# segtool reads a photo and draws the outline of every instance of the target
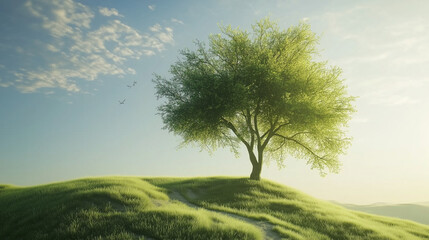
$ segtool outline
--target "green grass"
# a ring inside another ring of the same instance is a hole
[[[186,195],[189,201],[206,208],[219,210],[253,218],[266,220],[276,225],[275,229],[283,238],[290,239],[337,239],[341,240],[352,239],[369,239],[373,240],[396,239],[429,239],[429,226],[403,220],[372,215],[354,211],[324,201],[318,200],[291,188],[268,181],[253,182],[243,178],[216,177],[218,178],[175,179],[155,178],[146,180],[155,185],[168,189],[176,189]]]
[[[9,186],[5,187],[0,186],[0,239],[143,239],[147,237],[159,239],[262,239],[262,233],[253,226],[222,215],[202,210],[196,210],[187,207],[179,202],[171,202],[166,194],[166,190],[150,184],[142,179],[134,178],[112,177],[108,178],[92,178],[25,188]]]
[[[148,178],[126,177],[107,177],[103,178],[91,178],[31,187],[20,187],[0,184],[0,239],[143,239],[147,237],[158,239],[263,239],[263,234],[259,229],[252,225],[221,214],[201,209],[197,210],[186,206],[180,202],[169,200],[168,193],[172,191],[182,192],[190,202],[208,209],[213,209],[270,222],[275,226],[274,230],[284,239],[395,239],[429,239],[429,226],[407,221],[357,212],[326,202],[318,200],[290,188],[268,181],[255,182],[242,178],[216,177],[208,178]]]

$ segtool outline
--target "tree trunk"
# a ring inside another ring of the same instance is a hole
[[[260,176],[262,167],[261,162],[259,162],[255,155],[252,148],[247,148],[250,160],[251,163],[253,167],[252,170],[250,177],[251,180],[260,180]]]
[[[252,170],[250,177],[251,180],[255,180],[259,181],[260,180],[260,176],[262,168],[262,165],[259,163],[255,163],[257,164],[252,164],[253,167]]]
[[[250,175],[250,179],[259,181],[260,179],[260,175],[261,175],[263,156],[262,151],[259,147],[258,150],[258,159],[251,148],[247,148],[248,152],[251,164],[252,164],[252,171]]]

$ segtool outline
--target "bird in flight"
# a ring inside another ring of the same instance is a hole
[[[125,99],[121,101],[117,101],[120,103],[118,104],[124,104],[124,103],[126,99]]]
[[[132,87],[136,86],[137,82],[138,81],[135,81],[131,84],[133,85],[127,85],[128,88],[132,88]]]

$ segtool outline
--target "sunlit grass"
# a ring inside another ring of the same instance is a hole
[[[429,226],[403,220],[372,215],[349,210],[333,204],[315,199],[294,189],[268,181],[252,181],[242,178],[232,178],[218,177],[216,178],[176,179],[155,178],[147,180],[155,185],[169,189],[177,189],[187,196],[189,201],[206,208],[219,210],[234,213],[256,219],[263,219],[277,226],[273,229],[283,237],[289,239],[399,239],[429,239]]]
[[[195,210],[179,202],[170,201],[164,190],[137,178],[102,178],[84,179],[67,182],[25,188],[9,186],[0,188],[0,239],[142,239],[146,236],[158,239],[262,239],[262,233],[253,226],[228,217],[202,210]]]
[[[158,239],[263,239],[263,233],[253,225],[227,216],[202,209],[191,208],[180,202],[170,200],[168,194],[174,191],[181,192],[191,202],[207,209],[214,209],[268,222],[274,226],[273,230],[284,239],[397,239],[429,239],[429,227],[409,221],[377,216],[349,210],[333,204],[315,199],[296,190],[268,181],[252,181],[242,178],[217,177],[209,178],[148,178],[126,177],[107,177],[103,178],[91,178],[31,187],[20,187],[0,184],[0,239],[143,239],[147,237]]]

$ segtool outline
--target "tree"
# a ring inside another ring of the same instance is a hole
[[[352,104],[354,97],[348,96],[341,76],[341,69],[337,67],[328,67],[326,62],[312,60],[317,53],[318,38],[305,22],[284,31],[268,19],[264,19],[252,26],[253,33],[227,27],[221,27],[221,34],[210,35],[208,48],[204,43],[196,41],[196,50],[181,50],[182,58],[170,67],[171,78],[167,79],[155,74],[155,81],[158,98],[164,98],[165,102],[158,108],[166,129],[183,137],[185,143],[195,142],[210,150],[220,147],[229,146],[237,154],[239,144],[244,144],[248,152],[250,161],[253,167],[249,179],[259,180],[264,159],[273,159],[282,167],[287,154],[300,158],[305,158],[312,169],[318,169],[323,176],[327,171],[336,172],[339,168],[338,157],[350,143],[350,139],[345,137],[344,130],[351,114],[354,110]]]

